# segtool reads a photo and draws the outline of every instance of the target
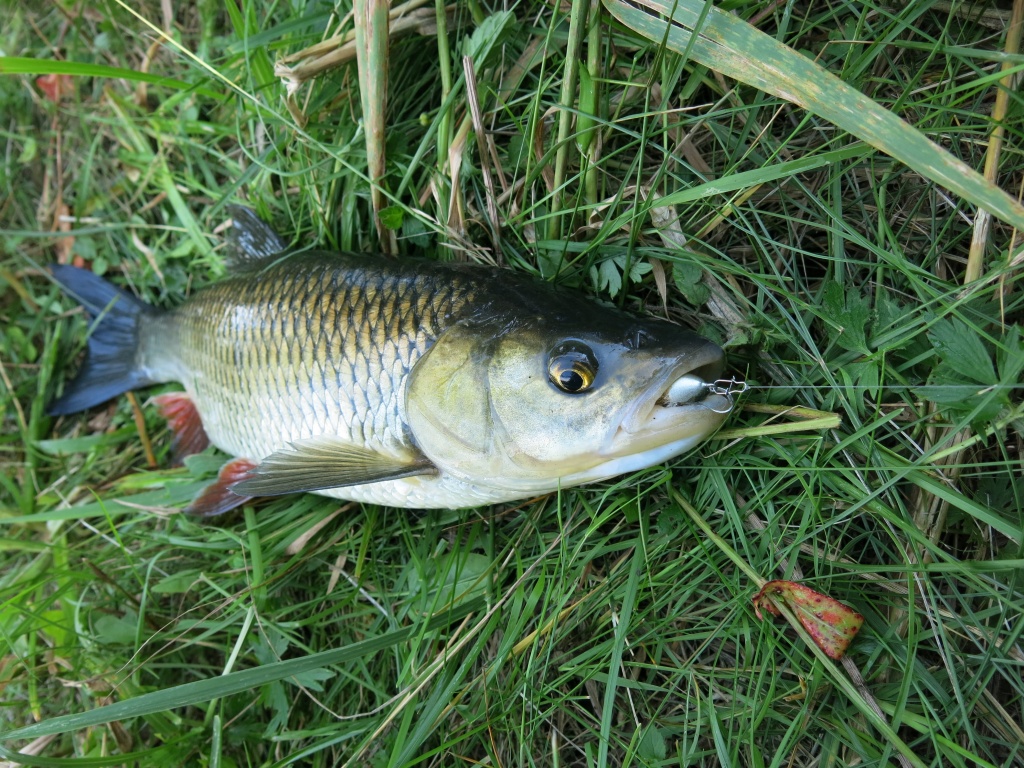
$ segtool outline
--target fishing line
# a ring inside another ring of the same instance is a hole
[[[935,385],[921,384],[879,385],[769,385],[751,384],[744,380],[730,378],[717,380],[703,384],[709,393],[724,397],[727,405],[724,409],[710,408],[713,412],[726,414],[731,413],[735,406],[735,397],[752,390],[862,390],[866,391],[893,390],[900,390],[918,388],[926,388],[930,390],[975,390],[965,394],[965,397],[978,396],[994,391],[1024,390],[1024,384],[1001,384],[982,386],[967,384],[939,384]]]
[[[817,385],[801,384],[759,384],[729,379],[710,383],[706,385],[710,391],[716,394],[725,394],[720,388],[730,384],[743,385],[743,389],[735,390],[729,394],[739,394],[743,392],[754,390],[887,390],[921,389],[936,390],[973,390],[973,394],[983,394],[991,391],[1024,390],[1024,383],[984,385],[967,383],[961,384],[933,384],[919,383],[870,385],[860,384],[821,384]]]

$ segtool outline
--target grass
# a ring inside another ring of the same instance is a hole
[[[33,765],[462,765],[613,766],[1024,765],[1024,498],[1020,244],[1011,207],[985,225],[974,206],[860,140],[822,117],[748,85],[743,68],[724,77],[703,62],[702,44],[674,33],[651,39],[625,23],[637,7],[610,0],[598,16],[589,3],[421,6],[425,20],[393,41],[386,73],[377,47],[302,85],[288,102],[274,62],[338,33],[354,38],[348,3],[188,3],[143,2],[136,13],[115,2],[11,7],[2,32],[0,250],[0,525],[0,724],[6,760]],[[666,466],[524,504],[429,514],[345,504],[309,495],[283,498],[214,522],[176,514],[221,462],[212,454],[169,469],[166,432],[153,411],[127,400],[56,422],[43,409],[82,347],[86,326],[38,270],[47,263],[78,259],[164,307],[224,274],[218,229],[226,202],[247,199],[299,245],[493,262],[567,283],[600,299],[690,325],[728,345],[731,367],[752,385],[720,438]],[[1009,12],[958,4],[752,3],[722,5],[918,129],[972,169],[985,169],[994,114],[1004,114],[1002,152],[987,164],[997,186],[1017,196],[1024,174],[1020,93],[999,83],[1024,67],[1006,32]],[[787,623],[754,618],[755,576],[797,580],[854,606],[867,620],[845,660],[833,663]],[[360,78],[382,89],[383,158],[362,118]],[[33,75],[64,70],[75,76],[61,100],[46,99]],[[800,423],[779,406],[804,408],[803,418],[840,414],[842,423]],[[886,135],[898,155],[918,150],[909,134]]]

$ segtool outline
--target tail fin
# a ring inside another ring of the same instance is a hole
[[[153,383],[138,365],[139,322],[158,313],[155,309],[89,271],[66,265],[51,266],[51,274],[67,294],[80,302],[90,317],[96,321],[89,338],[86,358],[76,378],[66,386],[64,394],[49,405],[47,412],[51,415],[64,415],[90,408],[126,391]]]

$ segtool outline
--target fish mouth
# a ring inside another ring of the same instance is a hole
[[[607,443],[609,450],[606,455],[621,456],[643,454],[654,451],[665,453],[667,458],[689,449],[718,429],[733,408],[733,401],[728,389],[718,384],[724,372],[724,353],[715,345],[709,344],[696,354],[690,354],[673,366],[668,366],[651,384],[646,393],[637,399],[635,407],[629,410],[612,430]]]

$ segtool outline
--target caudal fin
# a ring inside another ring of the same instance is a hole
[[[126,391],[154,383],[138,365],[139,326],[145,318],[152,318],[158,312],[131,295],[89,271],[66,265],[51,266],[51,274],[67,294],[78,301],[95,322],[89,339],[86,357],[77,377],[65,386],[64,394],[50,404],[47,411],[50,415],[64,415],[90,408]]]

